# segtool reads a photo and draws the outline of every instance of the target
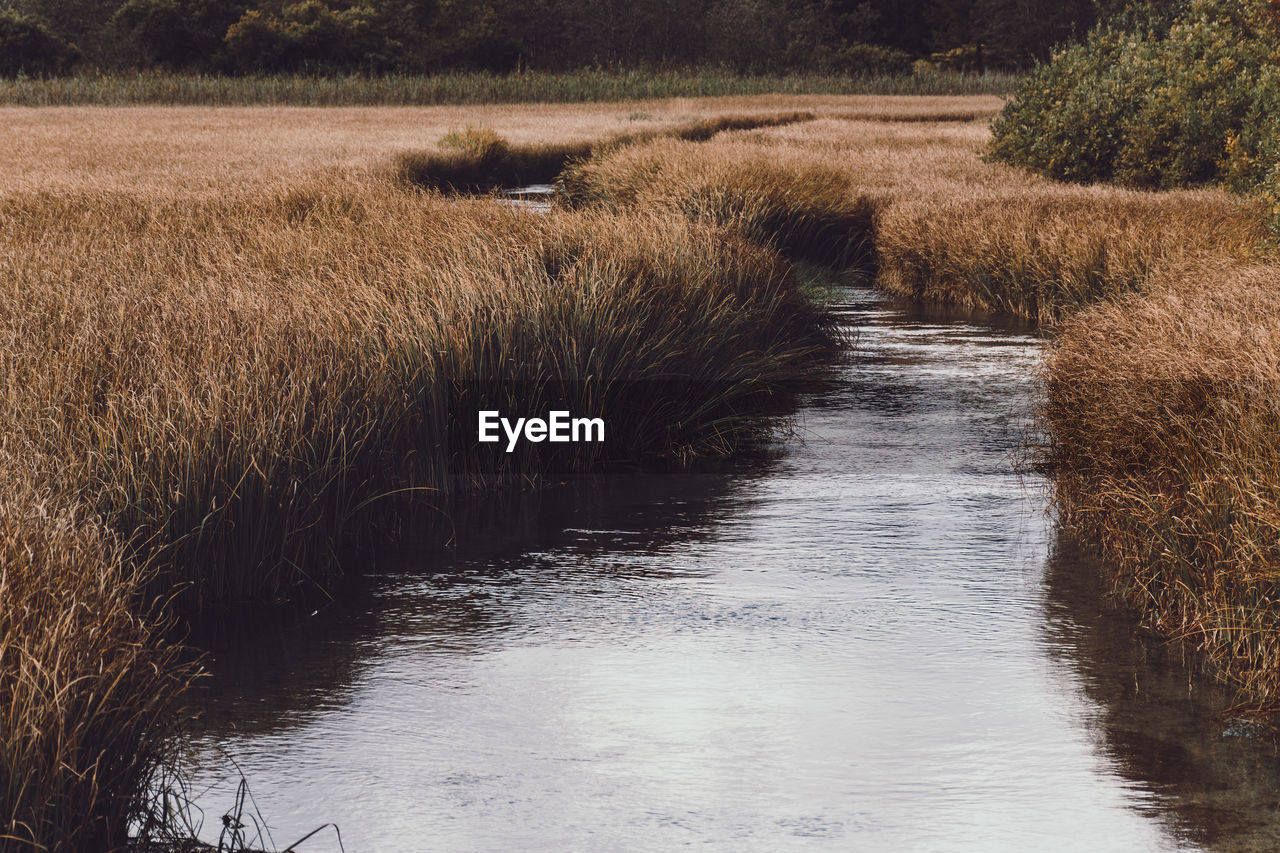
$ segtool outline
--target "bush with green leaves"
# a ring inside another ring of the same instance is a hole
[[[80,52],[76,47],[52,34],[46,26],[32,18],[7,9],[0,9],[0,77],[16,77],[22,74],[30,76],[44,76],[60,74],[75,63],[80,57]]]
[[[1109,25],[1096,28],[1083,43],[1068,48],[1030,74],[994,124],[991,154],[997,160],[1023,166],[1057,179],[1082,182],[1109,181],[1136,187],[1167,188],[1230,180],[1237,186],[1254,186],[1261,180],[1268,146],[1275,146],[1275,106],[1279,100],[1273,69],[1280,60],[1280,21],[1263,0],[1191,0],[1169,25],[1137,24],[1125,29]]]
[[[370,5],[358,5],[336,10],[321,0],[302,0],[285,6],[278,14],[249,10],[228,29],[224,41],[226,51],[238,70],[246,72],[279,71],[329,72],[354,70],[381,71],[392,68],[404,47],[393,35],[387,19]]]
[[[881,74],[905,74],[910,72],[913,59],[911,55],[903,51],[881,45],[856,42],[833,50],[828,65],[829,69],[845,73],[868,75]]]

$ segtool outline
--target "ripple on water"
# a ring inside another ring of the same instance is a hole
[[[284,627],[244,626],[236,647],[218,648],[208,702],[207,763],[194,781],[214,810],[233,790],[215,746],[234,754],[278,836],[298,836],[326,821],[340,822],[347,850],[662,850],[689,845],[721,850],[1153,850],[1275,847],[1279,761],[1264,739],[1234,736],[1214,713],[1229,701],[1161,647],[1134,642],[1131,623],[1107,609],[1089,557],[1055,532],[1045,515],[1043,483],[1014,474],[1012,450],[1026,426],[1040,355],[1026,328],[981,325],[969,317],[923,316],[867,290],[854,290],[842,312],[858,332],[843,384],[807,401],[797,438],[757,465],[711,475],[613,475],[527,498],[516,537],[495,523],[460,528],[455,551],[406,550],[320,618]]]

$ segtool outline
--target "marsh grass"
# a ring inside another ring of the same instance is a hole
[[[349,130],[327,138],[306,112],[272,111],[282,135],[258,141],[265,113],[154,111],[12,115],[35,139],[0,184],[0,599],[0,722],[5,732],[0,798],[8,836],[68,849],[101,849],[120,837],[131,816],[190,672],[158,637],[151,602],[161,595],[181,612],[283,598],[326,583],[339,569],[339,553],[405,508],[646,455],[681,459],[730,452],[778,427],[767,417],[838,345],[829,316],[783,255],[838,264],[872,257],[884,286],[920,299],[956,302],[1062,321],[1048,365],[1045,456],[1065,518],[1097,534],[1120,562],[1119,586],[1162,630],[1200,642],[1259,695],[1273,697],[1278,680],[1273,607],[1280,420],[1274,409],[1275,267],[1249,261],[1260,231],[1251,210],[1221,192],[1143,194],[1108,188],[1064,187],[980,160],[988,130],[979,122],[899,121],[987,110],[979,103],[815,103],[816,118],[737,127],[709,115],[619,131],[616,106],[587,117],[600,132],[559,145],[544,113],[476,111],[476,120],[343,112]],[[545,143],[547,170],[572,162],[562,178],[569,208],[535,216],[485,199],[450,199],[386,173],[391,151],[422,127],[497,128],[494,116],[549,126],[458,133],[438,152],[491,165],[460,184],[514,183],[495,165]],[[607,443],[491,453],[474,442],[476,408],[536,414],[553,404],[609,423]],[[185,161],[172,139],[199,139],[201,123],[239,128],[238,144],[204,143]],[[76,187],[45,163],[55,149],[57,163],[80,163]],[[734,114],[759,121],[766,100]]]
[[[515,187],[538,183],[551,183],[571,164],[623,147],[663,138],[702,142],[721,132],[771,127],[813,120],[816,116],[810,112],[791,112],[771,115],[724,115],[663,127],[616,134],[602,140],[552,143],[534,143],[514,146],[491,129],[471,127],[451,132],[441,138],[437,150],[402,152],[394,160],[393,175],[414,186],[451,192],[470,193],[484,192],[499,187]]]
[[[63,504],[59,496],[35,490],[22,463],[1,453],[4,496],[0,501],[0,661],[0,829],[0,849],[107,850],[123,847],[131,820],[145,808],[146,783],[167,737],[175,731],[177,697],[193,671],[149,624],[155,612],[139,601],[140,570],[128,568],[122,543],[113,532]]]
[[[1276,266],[1215,261],[1165,270],[1143,294],[1109,301],[1076,315],[1063,324],[1045,371],[1047,395],[1043,418],[1048,440],[1039,458],[1054,477],[1056,498],[1064,519],[1098,538],[1111,560],[1116,590],[1158,630],[1204,649],[1222,672],[1245,688],[1245,701],[1275,708],[1280,696],[1280,405],[1280,270]]]
[[[452,201],[371,179],[336,186],[328,181],[193,201],[180,195],[14,193],[0,200],[0,411],[5,421],[0,482],[35,483],[43,490],[7,489],[0,498],[0,712],[6,734],[0,780],[7,835],[68,850],[120,843],[167,722],[191,673],[157,637],[144,601],[164,596],[173,613],[284,599],[334,578],[342,548],[368,541],[401,503],[430,504],[504,485],[536,483],[545,472],[590,470],[605,461],[725,453],[776,428],[768,417],[837,344],[829,319],[778,254],[730,229],[654,213],[520,212],[488,200]],[[554,406],[607,422],[605,444],[524,445],[511,454],[476,444],[476,409],[539,415]]]
[[[677,140],[660,140],[650,144],[619,149],[571,166],[562,176],[563,194],[573,206],[617,212],[632,210],[660,210],[730,229],[794,257],[845,267],[867,254],[871,247],[874,205],[856,192],[847,174],[818,160],[799,157],[781,158],[754,145],[727,142],[708,146]]]
[[[1000,191],[971,191],[940,199],[911,199],[888,205],[878,219],[876,245],[881,285],[888,291],[915,298],[1011,313],[1050,324],[1106,297],[1144,288],[1154,273],[1168,264],[1198,257],[1250,258],[1266,238],[1257,206],[1214,191],[1146,193],[1116,189],[1034,186]]]
[[[575,470],[593,465],[602,449],[592,445],[488,457],[476,455],[473,420],[458,417],[478,394],[500,411],[543,412],[545,402],[563,401],[576,416],[602,416],[610,426],[607,453],[624,459],[647,454],[686,455],[731,447],[736,432],[753,428],[736,403],[781,387],[831,342],[820,312],[804,299],[784,262],[733,234],[669,217],[557,213],[539,218],[486,201],[454,203],[381,184],[338,191],[318,184],[271,196],[192,204],[177,200],[12,198],[0,208],[6,244],[0,263],[14,286],[0,302],[9,352],[5,376],[14,428],[43,458],[56,459],[75,494],[144,553],[163,555],[158,582],[198,605],[281,598],[331,572],[348,523],[381,495],[416,494],[532,477],[549,463]],[[26,263],[40,244],[47,248],[40,267]]]
[[[40,79],[0,80],[0,104],[21,106],[140,105],[234,106],[253,105],[334,106],[386,105],[391,106],[469,105],[504,103],[561,103],[775,94],[868,95],[1005,95],[1019,83],[1015,75],[994,73],[980,75],[942,72],[908,75],[745,75],[714,69],[663,72],[586,70],[558,73],[525,72],[521,74],[451,73],[428,76],[253,76],[231,77],[156,73],[129,74],[98,74]]]

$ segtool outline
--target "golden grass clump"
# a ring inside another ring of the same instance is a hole
[[[905,296],[1015,314],[1047,322],[1063,317],[1103,297],[1140,288],[1162,266],[1195,257],[1248,258],[1266,238],[1256,207],[1219,191],[1183,191],[1155,194],[1104,187],[1081,188],[1052,185],[1036,185],[994,190],[985,189],[901,199],[887,206],[878,220],[876,244],[881,286]]]
[[[1193,641],[1258,700],[1275,705],[1280,693],[1280,414],[1280,267],[1216,261],[1189,265],[1165,272],[1143,293],[1108,301],[1069,318],[1060,329],[1046,366],[1047,396],[1043,417],[1047,440],[1041,459],[1054,478],[1056,501],[1064,520],[1098,537],[1114,564],[1116,589],[1161,632]]]
[[[869,251],[874,208],[870,200],[857,194],[847,175],[815,158],[781,156],[752,143],[716,142],[708,145],[666,139],[654,143],[620,149],[573,166],[561,177],[566,197],[575,206],[617,211],[633,209],[668,211],[699,221],[733,228],[750,239],[774,247],[788,255],[845,266]]]
[[[123,848],[130,823],[144,808],[146,785],[177,720],[176,704],[191,671],[139,615],[138,575],[127,567],[118,537],[87,518],[60,506],[55,496],[34,490],[20,463],[4,455],[0,471],[0,716],[0,849],[111,850]]]

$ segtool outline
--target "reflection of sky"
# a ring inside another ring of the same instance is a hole
[[[802,418],[801,434],[764,475],[697,478],[665,474],[646,492],[625,479],[611,492],[574,500],[571,512],[542,507],[541,528],[515,549],[462,539],[457,555],[421,557],[438,574],[406,571],[375,582],[370,616],[340,646],[352,659],[334,667],[336,701],[313,704],[325,669],[319,637],[290,650],[290,663],[250,686],[225,673],[215,693],[216,740],[237,759],[282,844],[329,820],[341,824],[347,850],[664,850],[686,845],[725,850],[1143,850],[1180,848],[1149,787],[1120,773],[1098,730],[1101,713],[1046,626],[1044,576],[1048,534],[1040,486],[1009,473],[1011,446],[1026,409],[1037,346],[1018,332],[915,322],[866,298],[856,309],[860,334],[847,385],[815,399]],[[230,798],[210,769],[197,782],[216,786],[204,801],[211,810]]]

